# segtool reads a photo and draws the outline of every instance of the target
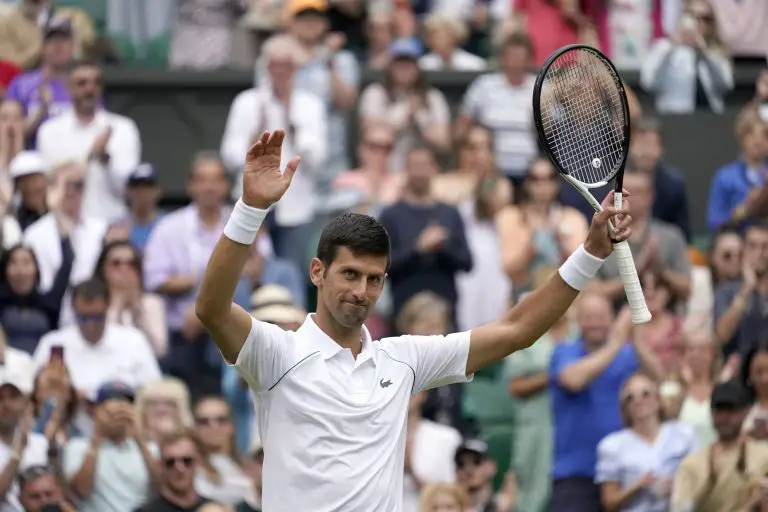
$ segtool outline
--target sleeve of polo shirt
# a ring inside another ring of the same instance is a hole
[[[62,461],[62,471],[66,480],[72,479],[82,467],[88,450],[88,442],[84,439],[80,438],[76,438],[69,441],[64,447]]]
[[[277,384],[282,377],[290,368],[287,363],[286,352],[287,345],[291,340],[286,332],[277,326],[252,319],[252,327],[238,355],[235,366],[240,375],[254,392],[268,391]]]
[[[414,393],[449,384],[470,382],[471,378],[466,377],[466,370],[469,352],[470,340],[470,331],[455,333],[444,336],[412,336],[408,335],[393,339],[393,343],[397,346],[397,354],[392,354],[396,359],[402,357],[404,362],[410,366],[414,373],[415,380],[413,388]]]
[[[477,118],[479,114],[480,106],[484,100],[483,95],[483,79],[485,75],[482,75],[473,81],[470,85],[463,98],[460,113],[473,118]]]
[[[600,484],[608,482],[621,482],[621,474],[622,470],[619,456],[621,449],[618,438],[613,435],[609,435],[600,441],[597,448],[597,461],[595,471],[595,483]]]

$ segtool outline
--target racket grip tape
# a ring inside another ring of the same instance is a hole
[[[643,293],[630,247],[626,240],[613,245],[621,280],[624,286],[630,309],[633,324],[637,325],[646,323],[650,321],[652,316],[647,306]]]

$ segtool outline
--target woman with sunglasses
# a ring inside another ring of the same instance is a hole
[[[635,374],[626,381],[621,391],[621,414],[626,428],[607,436],[598,444],[597,453],[596,480],[601,486],[601,501],[606,511],[619,512],[668,512],[673,479],[678,466],[684,457],[698,448],[696,435],[690,426],[674,421],[664,421],[659,390],[655,382],[644,374]]]
[[[577,249],[588,233],[588,226],[584,217],[575,209],[561,205],[557,200],[560,187],[559,177],[550,162],[544,158],[537,158],[531,165],[523,181],[519,205],[506,206],[497,214],[496,221],[501,247],[502,266],[512,280],[516,297],[529,290],[532,278],[541,268],[558,268],[569,254]]]
[[[107,316],[110,321],[137,328],[145,334],[158,358],[164,357],[167,349],[168,334],[164,304],[159,296],[145,292],[142,277],[142,261],[140,255],[130,242],[122,240],[106,243],[97,261],[94,276],[107,284],[110,294],[110,305]]]

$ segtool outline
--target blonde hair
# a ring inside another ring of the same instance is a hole
[[[439,494],[450,494],[462,511],[469,509],[469,501],[466,493],[462,488],[455,484],[441,483],[434,483],[426,486],[422,491],[419,508],[419,512],[432,512],[436,499]]]
[[[267,62],[273,58],[280,57],[291,59],[297,67],[302,64],[304,60],[302,56],[305,52],[294,36],[287,34],[279,34],[272,37],[265,42],[263,46],[262,53]]]
[[[137,427],[140,433],[146,430],[146,420],[145,415],[148,402],[152,400],[163,399],[173,400],[176,404],[180,426],[187,428],[191,428],[193,423],[189,392],[186,385],[181,380],[171,377],[167,377],[149,384],[140,389],[137,395],[135,405],[135,418]]]
[[[686,11],[690,11],[693,4],[699,3],[704,5],[708,8],[713,20],[711,24],[712,28],[711,34],[704,39],[707,47],[717,52],[723,57],[730,58],[730,51],[727,45],[723,41],[720,35],[719,28],[719,20],[710,0],[689,0],[685,8]]]
[[[431,32],[437,30],[444,29],[451,33],[458,44],[460,44],[465,41],[468,36],[468,31],[466,26],[461,20],[443,13],[438,12],[428,16],[424,22],[424,27],[427,32]]]
[[[446,321],[449,320],[450,311],[450,304],[441,297],[432,292],[424,291],[417,294],[407,301],[398,315],[396,321],[396,327],[400,333],[407,333],[410,329],[418,320],[431,313],[434,314],[442,315]]]
[[[630,429],[632,426],[632,422],[629,415],[627,402],[624,398],[625,391],[630,382],[636,379],[641,378],[646,380],[651,384],[654,389],[659,406],[658,418],[660,423],[663,423],[666,419],[665,412],[662,404],[659,386],[654,379],[645,373],[641,372],[636,372],[624,381],[621,387],[620,394],[621,399],[620,404],[620,414],[623,424]]]
[[[736,138],[740,140],[747,134],[751,132],[758,127],[768,128],[768,124],[764,121],[756,107],[752,105],[748,105],[740,111],[736,118],[734,126]]]

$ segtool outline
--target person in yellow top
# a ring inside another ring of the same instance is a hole
[[[768,511],[768,444],[741,435],[741,427],[751,407],[751,399],[747,390],[736,380],[715,385],[711,398],[711,403],[713,422],[719,439],[708,447],[687,456],[682,462],[674,479],[670,512],[755,512]]]

